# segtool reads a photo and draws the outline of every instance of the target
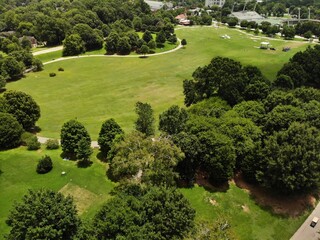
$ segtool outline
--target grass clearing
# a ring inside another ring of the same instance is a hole
[[[20,90],[32,95],[40,106],[42,116],[38,122],[42,136],[58,138],[62,124],[68,120],[76,118],[84,124],[91,135],[92,139],[96,139],[102,122],[111,117],[115,119],[127,133],[133,129],[135,117],[134,106],[137,101],[149,102],[155,111],[155,117],[172,105],[175,104],[183,106],[183,92],[182,83],[184,79],[190,79],[194,70],[199,66],[203,66],[209,63],[214,56],[220,56],[229,57],[239,61],[245,65],[250,64],[258,66],[269,79],[273,79],[280,68],[295,53],[306,48],[309,44],[274,40],[269,42],[278,50],[274,51],[258,49],[261,41],[249,35],[233,29],[208,27],[177,28],[176,33],[180,39],[186,38],[188,44],[185,48],[171,53],[142,59],[133,57],[125,58],[103,56],[99,57],[71,59],[46,65],[44,71],[28,74],[25,79],[7,84],[7,90]],[[44,61],[59,58],[60,51],[38,56]],[[292,48],[290,52],[281,52],[283,46],[288,46]],[[222,39],[221,35],[229,34],[230,39]],[[56,77],[48,77],[51,72],[57,73]],[[64,68],[65,72],[58,72],[59,67]]]
[[[212,222],[219,217],[227,220],[238,238],[245,240],[252,240],[256,239],[263,240],[278,240],[289,239],[304,221],[308,215],[309,211],[296,218],[285,217],[273,214],[269,211],[259,206],[244,189],[239,188],[233,183],[231,183],[226,191],[209,191],[202,187],[198,186],[191,188],[185,188],[181,190],[191,203],[192,207],[196,209],[196,219],[201,220],[205,220]]]
[[[93,163],[91,167],[85,168],[78,168],[75,161],[64,161],[60,156],[62,150],[45,150],[43,145],[40,151],[28,151],[23,147],[7,151],[0,151],[0,168],[2,172],[0,176],[0,240],[4,233],[8,232],[9,229],[5,223],[7,217],[14,201],[20,201],[23,195],[26,194],[28,189],[48,188],[57,191],[61,190],[64,193],[71,194],[74,198],[82,218],[91,218],[102,205],[110,196],[109,193],[116,184],[106,178],[106,170],[108,165],[100,161],[95,158],[97,151],[92,156]],[[36,174],[36,167],[38,160],[45,154],[49,155],[52,159],[53,163],[53,170],[46,174]],[[62,171],[66,172],[65,176],[60,175]]]

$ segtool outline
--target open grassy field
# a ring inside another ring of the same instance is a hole
[[[175,30],[180,39],[185,38],[188,43],[185,49],[162,55],[154,56],[144,59],[129,57],[109,57],[103,56],[99,57],[71,59],[46,65],[44,71],[28,74],[26,78],[6,85],[8,89],[20,90],[31,94],[40,106],[42,115],[38,123],[42,136],[58,138],[60,129],[63,123],[71,119],[76,118],[84,124],[90,132],[92,139],[96,139],[102,122],[106,119],[113,117],[126,131],[132,131],[135,119],[134,106],[137,101],[147,102],[151,104],[155,112],[156,117],[171,105],[176,104],[182,106],[183,102],[182,84],[183,80],[191,78],[192,72],[199,66],[203,66],[209,63],[214,56],[230,57],[245,64],[257,65],[268,78],[273,79],[280,68],[295,53],[306,48],[309,45],[301,42],[287,42],[276,40],[269,40],[272,46],[276,48],[276,51],[258,49],[260,42],[266,40],[256,38],[234,29],[206,27],[199,27],[195,28],[185,28]],[[58,58],[61,51],[39,56],[43,60],[49,60]],[[293,49],[288,52],[281,52],[283,46],[289,46]],[[50,72],[56,72],[57,76],[52,78],[48,77]],[[230,39],[222,39],[221,35],[229,34]],[[58,72],[58,67],[63,67],[65,72]]]
[[[61,150],[48,151],[43,149],[36,151],[27,151],[25,147],[12,150],[0,152],[0,168],[2,172],[0,176],[0,240],[9,229],[5,223],[5,221],[14,201],[19,201],[28,189],[38,189],[42,187],[52,189],[56,191],[60,191],[64,194],[71,194],[74,198],[79,212],[83,218],[88,218],[92,217],[102,204],[110,197],[109,192],[116,185],[106,178],[106,173],[107,165],[96,159],[95,154],[92,156],[93,166],[86,168],[78,168],[75,162],[71,161],[64,161],[60,156]],[[46,154],[49,155],[53,162],[53,170],[46,174],[36,174],[36,167],[38,160]],[[62,171],[66,172],[66,176],[61,176]]]

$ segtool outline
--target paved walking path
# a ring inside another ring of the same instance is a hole
[[[54,138],[49,138],[45,137],[37,136],[38,140],[41,144],[45,144],[47,140],[52,139]],[[91,143],[91,147],[94,148],[99,148],[98,142],[96,141],[92,141]],[[60,139],[58,139],[58,140],[60,144]]]
[[[308,217],[305,221],[295,233],[291,238],[290,240],[317,240],[320,238],[320,234],[318,233],[320,230],[320,220],[319,221],[315,227],[313,229],[310,225],[311,222],[314,217],[318,217],[320,219],[320,203],[318,203],[318,204],[311,214]]]

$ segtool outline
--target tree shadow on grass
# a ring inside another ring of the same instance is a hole
[[[106,172],[106,176],[109,177],[107,178],[114,182],[118,182],[118,178],[117,180],[112,173],[111,169],[109,168],[111,167],[109,167]]]
[[[80,168],[85,168],[89,167],[94,163],[90,160],[82,160],[77,162],[77,167]]]
[[[60,155],[60,157],[64,160],[76,161],[76,157],[75,154],[67,153],[66,152],[62,152]]]
[[[269,212],[273,215],[279,217],[297,217],[305,213],[305,211],[315,207],[317,201],[315,199],[319,197],[317,193],[308,193],[294,194],[286,195],[282,193],[278,193],[269,189],[267,189],[257,184],[247,182],[241,173],[237,173],[234,178],[234,181],[237,187],[238,187],[249,193],[251,199],[255,201],[261,208]]]
[[[230,187],[229,182],[217,182],[210,179],[208,174],[204,171],[198,170],[195,175],[194,182],[196,184],[199,186],[203,187],[205,190],[212,193],[213,192],[227,192],[227,191]],[[195,185],[194,184],[188,184],[184,186],[179,184],[180,186],[188,188],[191,188]]]
[[[107,162],[107,157],[100,151],[96,156],[96,158],[103,162]]]
[[[148,56],[144,56],[146,55],[142,56],[139,56],[140,59],[144,59],[148,58]]]

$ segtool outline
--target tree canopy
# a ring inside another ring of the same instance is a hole
[[[8,234],[7,239],[14,240],[37,239],[57,239],[64,240],[73,239],[81,222],[77,215],[76,208],[71,197],[64,197],[61,193],[57,193],[51,190],[39,189],[41,190],[30,190],[23,198],[21,202],[14,204],[13,208],[10,212],[7,220],[6,221],[7,225],[11,227],[10,233]]]
[[[25,130],[29,130],[34,127],[37,121],[40,117],[40,108],[39,106],[31,96],[23,92],[19,91],[8,91],[3,94],[4,102],[3,100],[0,104],[5,104],[5,111],[8,113],[12,114],[23,127]]]
[[[151,239],[155,240],[174,239],[182,239],[192,228],[194,224],[195,211],[192,209],[190,204],[180,192],[171,188],[161,188],[154,187],[145,189],[136,189],[134,194],[119,193],[105,204],[102,208],[96,215],[93,222],[95,233],[98,239]]]
[[[83,124],[76,120],[69,120],[68,122],[64,123],[61,129],[61,135],[60,133],[61,142],[61,146],[63,151],[66,155],[70,155],[73,158],[78,151],[79,144],[81,141],[85,141],[81,144],[85,144],[90,146],[91,142],[91,139],[88,133]]]

